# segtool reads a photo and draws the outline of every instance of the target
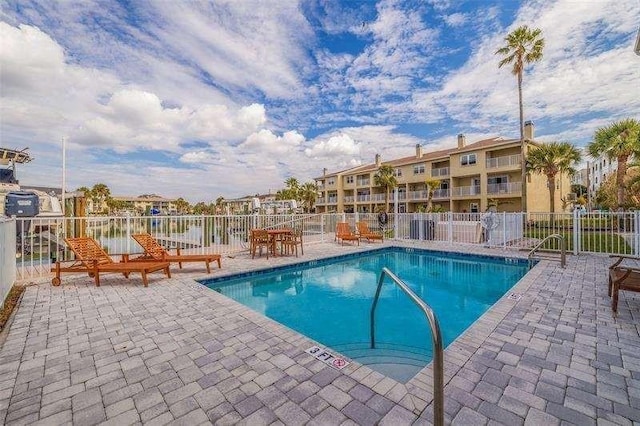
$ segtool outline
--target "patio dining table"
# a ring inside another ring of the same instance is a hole
[[[284,236],[291,235],[293,234],[293,230],[290,228],[277,228],[273,229],[266,229],[272,241],[273,253],[274,256],[277,256],[277,249],[276,245],[281,242]],[[282,247],[280,247],[280,251],[282,252]]]

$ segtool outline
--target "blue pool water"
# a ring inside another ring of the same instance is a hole
[[[310,262],[237,277],[204,280],[203,284],[305,335],[334,350],[401,382],[406,382],[431,360],[431,335],[425,316],[389,278],[385,278],[376,312],[376,350],[369,349],[370,329],[370,309],[381,269],[387,267],[410,286],[414,292],[431,306],[439,321],[445,346],[454,340],[514,285],[528,270],[528,262],[517,259],[466,255],[405,248],[385,248],[370,252]]]

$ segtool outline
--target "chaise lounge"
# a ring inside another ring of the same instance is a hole
[[[182,269],[182,263],[189,262],[205,262],[207,273],[211,273],[210,267],[210,263],[216,261],[220,269],[221,267],[221,254],[181,254],[180,248],[176,248],[176,254],[171,254],[153,237],[147,233],[133,234],[132,237],[144,250],[144,254],[140,257],[131,260],[136,262],[149,260],[162,261],[173,263],[178,263],[180,269]]]
[[[169,262],[148,261],[142,262],[127,262],[127,255],[123,257],[124,262],[115,262],[92,237],[79,237],[75,238],[65,238],[65,242],[75,255],[76,260],[64,261],[57,261],[51,271],[56,273],[52,281],[53,286],[58,286],[62,283],[60,277],[62,272],[78,273],[88,273],[89,276],[94,278],[96,286],[100,286],[100,273],[122,273],[127,279],[130,273],[135,272],[141,273],[144,286],[148,287],[147,274],[153,272],[162,270],[169,279],[170,276]],[[70,263],[69,267],[62,265]]]
[[[609,257],[615,257],[619,258],[609,267],[609,281],[608,292],[612,299],[612,309],[614,313],[617,313],[618,296],[619,291],[623,290],[636,292],[640,292],[640,268],[622,264],[624,260],[631,260],[640,261],[640,257],[627,256],[621,255],[612,255]]]
[[[341,241],[343,246],[345,241],[357,241],[358,245],[360,241],[360,237],[351,230],[347,222],[338,222],[336,225],[336,231],[335,240]]]
[[[368,224],[365,222],[361,221],[357,223],[358,233],[361,239],[365,238],[369,241],[376,240],[380,240],[382,243],[384,238],[381,233],[377,233],[370,230]]]

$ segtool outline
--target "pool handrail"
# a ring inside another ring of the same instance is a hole
[[[382,267],[374,299],[372,304],[370,316],[371,345],[371,349],[375,349],[375,311],[384,279],[385,275],[389,276],[392,280],[424,313],[428,321],[431,330],[433,349],[433,363],[434,367],[433,376],[434,426],[440,426],[444,425],[444,394],[443,390],[444,384],[444,358],[442,337],[438,321],[432,309],[418,296],[398,277],[386,267]]]
[[[560,259],[561,267],[564,268],[566,267],[566,247],[565,238],[560,234],[556,233],[547,236],[541,241],[532,249],[530,251],[528,255],[528,260],[531,266],[531,261],[535,253],[548,241],[552,239],[558,240],[560,244],[560,249],[561,255]]]

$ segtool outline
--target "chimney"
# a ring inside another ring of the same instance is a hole
[[[416,158],[418,159],[422,158],[423,154],[423,150],[421,145],[420,144],[416,144]]]
[[[327,167],[323,168],[323,177],[326,177],[327,172],[327,168],[325,168]]]
[[[381,165],[381,158],[380,154],[376,154],[375,157],[375,161],[376,167],[380,167]]]
[[[465,147],[466,143],[466,139],[464,134],[463,133],[459,133],[457,137],[458,143],[458,149],[461,149]]]
[[[524,136],[525,140],[534,140],[534,124],[533,122],[529,120],[524,123]]]

